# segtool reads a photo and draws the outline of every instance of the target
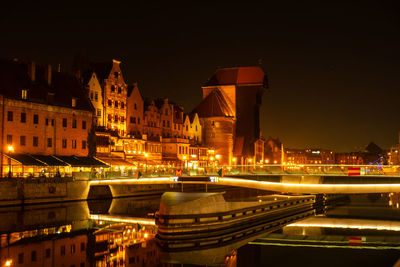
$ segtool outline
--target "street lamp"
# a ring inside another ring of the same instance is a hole
[[[147,162],[148,156],[148,155],[146,152],[145,155],[144,154],[145,157],[146,163],[146,167],[145,170],[147,174],[147,168],[148,160]]]
[[[9,167],[9,172],[8,177],[11,178],[12,176],[12,169],[11,158],[11,154],[14,150],[13,146],[11,145],[7,147],[8,151],[8,152],[10,155],[8,159]]]

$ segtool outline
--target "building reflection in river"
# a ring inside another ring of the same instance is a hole
[[[101,228],[93,233],[95,240],[95,248],[94,252],[95,266],[98,267],[108,266],[112,267],[119,266],[155,266],[159,262],[159,258],[154,239],[157,230],[156,230],[155,226],[143,226],[139,224],[134,225],[122,223],[115,223]],[[99,221],[99,225],[103,225],[103,221]]]
[[[118,223],[109,224],[104,221],[91,221],[92,229],[84,229],[71,231],[71,225],[66,225],[44,229],[10,233],[1,235],[0,266],[53,266],[80,267],[91,266],[102,267],[108,266],[112,267],[117,266],[154,266],[159,265],[160,260],[154,237],[156,233],[156,227],[147,225]]]
[[[87,257],[87,251],[89,240],[88,232],[84,230],[74,232],[70,232],[70,225],[60,227],[48,228],[40,230],[28,231],[18,233],[6,234],[1,235],[1,251],[0,249],[1,266],[5,266],[8,261],[9,266],[29,266],[33,267],[40,266],[90,266],[89,257]]]

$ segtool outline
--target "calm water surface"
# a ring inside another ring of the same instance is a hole
[[[339,198],[330,204],[325,212],[285,226],[272,233],[267,232],[232,244],[202,250],[174,251],[166,252],[159,248],[156,241],[157,228],[154,223],[154,214],[159,206],[160,196],[129,198],[87,202],[81,202],[23,207],[0,208],[0,235],[1,239],[0,254],[1,266],[58,266],[73,267],[96,266],[196,266],[200,265],[229,266],[393,266],[400,258],[400,213],[398,195],[352,195]],[[228,192],[226,198],[232,200],[255,198],[244,192]]]

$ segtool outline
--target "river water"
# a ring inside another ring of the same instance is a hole
[[[0,208],[0,256],[1,266],[61,266],[70,267],[105,266],[234,266],[393,266],[400,258],[400,218],[399,199],[397,195],[372,195],[345,195],[329,200],[325,211],[279,228],[272,232],[267,232],[236,243],[202,250],[172,251],[164,251],[156,244],[157,227],[154,222],[154,215],[159,206],[161,196],[152,196],[83,202]],[[240,191],[227,191],[226,198],[231,201],[238,201],[242,199],[257,198],[260,192],[244,190]]]

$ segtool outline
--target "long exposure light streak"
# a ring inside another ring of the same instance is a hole
[[[185,180],[179,181],[173,177],[154,177],[156,178],[123,179],[94,180],[90,181],[90,185],[105,185],[142,184],[173,184],[177,183],[198,184],[215,184],[219,185],[241,187],[265,190],[272,191],[294,193],[324,193],[335,194],[339,193],[341,194],[364,193],[381,193],[400,192],[400,184],[321,184],[301,183],[270,182],[247,179],[240,178],[220,177],[217,182]]]

